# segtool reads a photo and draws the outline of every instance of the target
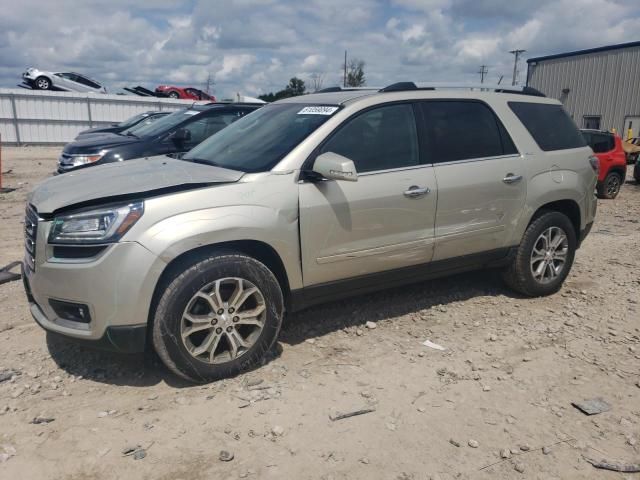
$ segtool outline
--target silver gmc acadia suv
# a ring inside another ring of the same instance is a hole
[[[569,273],[576,251],[594,223],[597,161],[561,104],[529,88],[475,86],[460,88],[403,82],[381,89],[334,89],[275,102],[247,115],[177,159],[161,156],[105,165],[48,179],[31,192],[26,209],[26,251],[23,276],[33,318],[46,330],[96,346],[132,353],[152,346],[169,369],[187,380],[202,382],[234,375],[258,363],[277,339],[284,314],[325,301],[478,268],[500,268],[509,287],[529,297],[556,293]]]

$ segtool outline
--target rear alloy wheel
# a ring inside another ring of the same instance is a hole
[[[277,279],[265,265],[253,258],[228,251],[198,261],[175,275],[162,294],[155,313],[152,332],[154,348],[165,365],[176,374],[190,381],[199,382],[212,381],[236,375],[260,363],[275,341],[280,329],[284,309],[282,293]]]
[[[177,92],[173,91],[171,91],[168,95],[168,97],[173,99],[177,99],[179,98],[179,94]]]
[[[574,228],[567,216],[559,212],[548,211],[535,218],[527,228],[511,265],[502,273],[506,283],[513,289],[525,295],[533,297],[549,295],[559,290],[570,271],[574,259],[577,242]]]
[[[36,78],[35,82],[34,82],[37,89],[42,90],[49,90],[51,87],[51,82],[47,77],[43,76],[40,76]]]
[[[622,177],[619,173],[611,172],[606,177],[602,184],[598,186],[597,192],[599,198],[604,199],[612,199],[616,198],[620,191],[622,184]]]

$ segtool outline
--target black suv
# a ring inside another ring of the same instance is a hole
[[[121,133],[135,126],[140,125],[144,122],[150,123],[172,112],[150,111],[148,112],[140,113],[119,123],[115,123],[109,126],[93,128],[81,131],[77,135],[76,140],[87,135],[91,135],[113,133]]]
[[[221,130],[243,116],[259,108],[261,104],[215,103],[204,105],[195,105],[187,109],[180,110],[165,116],[150,124],[140,127],[126,130],[120,134],[109,134],[81,137],[65,146],[58,162],[58,174],[92,166],[150,156],[184,153],[215,133]]]

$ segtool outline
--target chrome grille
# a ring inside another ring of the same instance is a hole
[[[26,252],[25,259],[28,266],[33,272],[35,269],[36,247],[38,222],[38,216],[36,210],[31,205],[27,205],[25,219],[25,248]]]

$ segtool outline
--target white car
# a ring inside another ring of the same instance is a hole
[[[83,92],[106,93],[106,88],[96,81],[85,76],[74,72],[52,72],[42,71],[32,67],[26,70],[22,76],[25,86],[37,90],[49,90],[64,91]]]

